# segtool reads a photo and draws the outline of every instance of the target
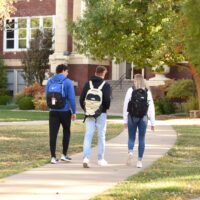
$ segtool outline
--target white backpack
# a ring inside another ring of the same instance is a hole
[[[103,96],[102,89],[105,83],[105,81],[103,81],[101,85],[97,88],[94,88],[92,81],[89,81],[90,88],[87,93],[86,95],[85,102],[85,116],[88,117],[92,117],[97,118],[102,112],[102,98]]]

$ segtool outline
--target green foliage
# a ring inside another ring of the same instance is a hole
[[[11,102],[12,99],[13,98],[7,95],[3,95],[1,96],[0,97],[0,105],[6,105]]]
[[[168,88],[167,97],[169,98],[176,99],[180,99],[182,101],[188,99],[191,95],[192,97],[195,91],[195,87],[193,81],[189,79],[183,79],[181,80],[176,81]]]
[[[87,55],[92,55],[94,58],[102,60],[106,57],[120,62],[126,61],[133,62],[137,67],[152,66],[167,64],[174,62],[182,58],[181,55],[176,53],[176,48],[173,48],[176,44],[172,37],[175,27],[173,23],[177,16],[177,4],[180,0],[172,0],[164,1],[166,0],[152,1],[147,0],[141,1],[142,0],[127,1],[115,0],[117,1],[109,0],[101,0],[97,1],[93,0],[86,0],[87,9],[86,10],[83,17],[76,22],[71,24],[70,27],[78,51]]]
[[[29,110],[34,109],[33,98],[31,97],[26,96],[24,97],[23,97],[19,100],[18,105],[19,105],[19,109],[24,110]]]
[[[5,94],[7,86],[7,78],[6,71],[6,67],[3,60],[2,56],[0,56],[0,95],[1,95]]]
[[[186,40],[185,38],[185,52],[191,63],[195,65],[196,68],[200,75],[200,53],[199,55],[200,49],[200,44],[199,46],[200,40],[200,25],[199,21],[200,17],[200,1],[196,0],[187,0],[183,11],[185,19],[187,25],[185,26],[184,27]]]
[[[184,105],[183,107],[185,112],[188,113],[189,113],[190,110],[198,110],[199,106],[198,108],[198,101],[197,97],[194,97],[192,95]]]
[[[26,96],[22,91],[21,93],[17,93],[15,96],[15,102],[18,106],[20,100],[24,97]]]
[[[175,106],[171,100],[168,98],[164,97],[162,98],[158,99],[160,100],[155,101],[155,107],[156,113],[157,115],[162,114],[170,114],[175,113]]]
[[[41,86],[45,76],[45,72],[47,71],[45,70],[49,68],[49,54],[50,56],[53,52],[52,47],[53,42],[52,41],[52,35],[51,31],[42,32],[38,30],[35,34],[33,40],[31,40],[30,45],[30,49],[29,49],[25,52],[24,53],[22,60],[23,67],[24,71],[24,79],[27,83],[29,85],[33,84],[34,82],[38,82]]]

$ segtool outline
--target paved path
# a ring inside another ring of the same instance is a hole
[[[106,158],[110,164],[106,167],[101,167],[97,165],[96,155],[97,153],[97,149],[93,147],[91,159],[91,168],[85,170],[82,166],[82,153],[72,155],[73,162],[69,163],[60,163],[56,165],[48,164],[42,167],[38,168],[5,178],[0,180],[0,199],[3,200],[86,200],[110,188],[119,182],[149,166],[169,150],[176,141],[176,134],[172,127],[168,125],[158,125],[154,134],[148,130],[146,141],[146,150],[143,163],[144,167],[140,170],[134,166],[126,166],[127,152],[127,132],[125,131],[115,138],[109,141],[106,146]],[[136,162],[136,157],[137,153],[135,153],[135,164]]]

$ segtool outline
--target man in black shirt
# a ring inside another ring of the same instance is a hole
[[[86,125],[86,130],[84,139],[83,150],[83,167],[85,168],[89,168],[89,160],[91,148],[92,139],[94,134],[95,128],[97,128],[98,136],[98,164],[101,166],[106,166],[108,162],[104,159],[105,145],[106,124],[107,116],[106,112],[109,108],[111,99],[110,100],[111,93],[111,89],[109,84],[105,82],[102,89],[102,105],[101,103],[102,109],[101,113],[97,118],[91,117],[87,117],[85,121]],[[92,76],[90,80],[91,81],[94,88],[98,88],[104,81],[105,76],[107,72],[107,71],[106,67],[102,66],[98,66],[96,69],[95,76]],[[90,85],[89,80],[85,85],[81,94],[80,99],[80,104],[83,110],[85,111],[85,100],[87,93],[90,88]]]

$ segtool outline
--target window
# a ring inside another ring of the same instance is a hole
[[[18,47],[19,49],[23,49],[27,48],[27,19],[18,19]]]
[[[14,35],[15,25],[14,20],[9,21],[8,19],[6,22],[6,48],[9,49],[13,49],[14,47],[14,39],[15,33]]]
[[[54,16],[44,16],[42,17],[25,17],[13,18],[10,20],[6,20],[5,24],[6,24],[4,31],[4,51],[20,51],[29,48],[29,43],[31,39],[33,39],[35,34],[37,30],[46,31],[52,31],[53,33],[54,27]]]

